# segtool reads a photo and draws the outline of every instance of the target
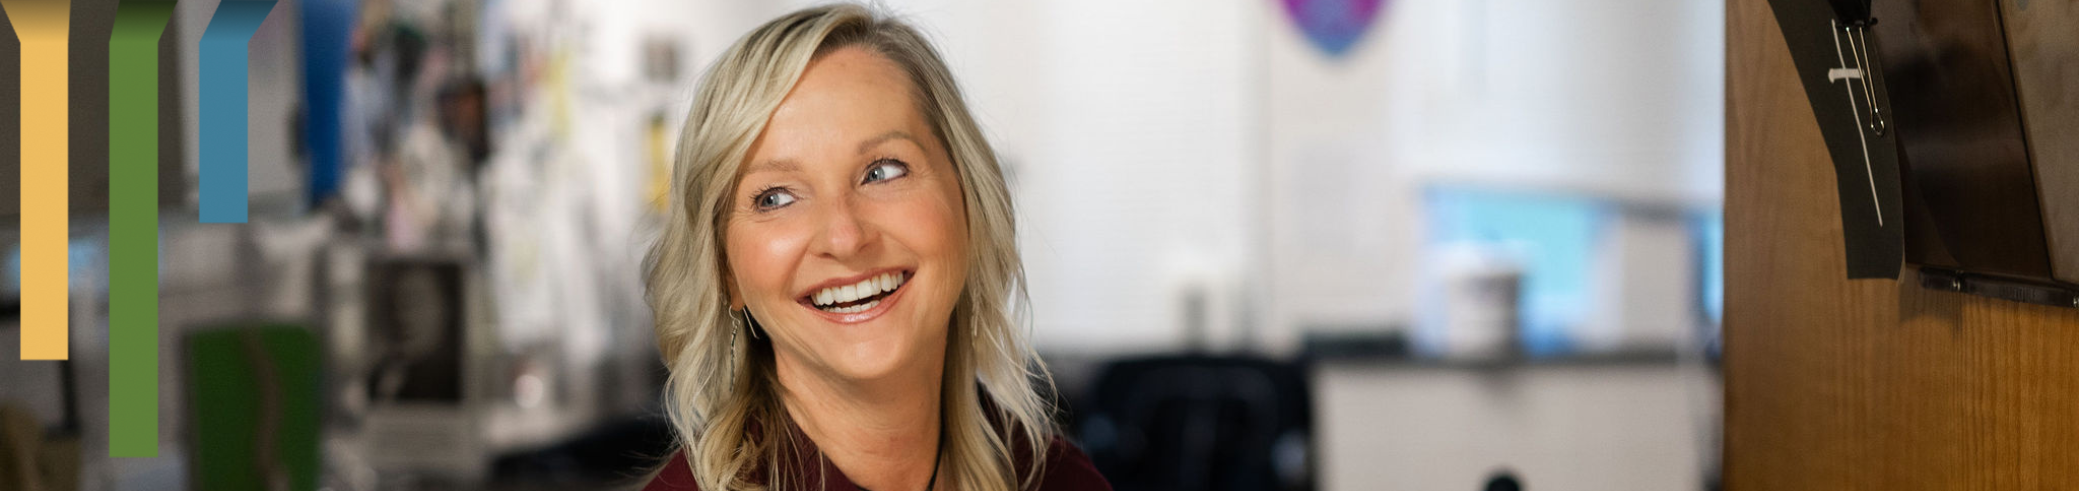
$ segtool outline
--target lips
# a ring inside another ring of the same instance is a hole
[[[837,322],[859,322],[876,317],[895,301],[913,275],[910,271],[899,269],[888,269],[857,276],[827,281],[797,298],[798,303]]]

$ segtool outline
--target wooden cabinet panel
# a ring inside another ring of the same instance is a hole
[[[1767,0],[1728,0],[1726,286],[1725,341],[1725,483],[1730,490],[2079,489],[2079,309],[2047,307],[1923,289],[1909,267],[1900,280],[1845,280],[1840,219],[1831,164]]]

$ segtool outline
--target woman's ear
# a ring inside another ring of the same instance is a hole
[[[746,308],[744,301],[737,286],[733,275],[725,269],[722,273],[722,283],[728,299],[728,308],[732,311],[740,310]]]

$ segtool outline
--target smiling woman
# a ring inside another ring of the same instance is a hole
[[[938,54],[913,28],[855,5],[834,5],[795,12],[765,24],[734,44],[701,81],[678,145],[669,221],[648,259],[648,293],[660,350],[672,374],[665,393],[681,449],[651,481],[648,489],[848,489],[913,490],[1109,489],[1081,452],[1057,437],[1051,408],[1036,388],[1051,381],[1013,316],[1024,290],[1010,200],[999,166]]]

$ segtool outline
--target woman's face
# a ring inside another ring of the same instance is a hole
[[[841,48],[813,60],[752,145],[727,218],[724,245],[730,274],[732,307],[747,307],[772,339],[779,364],[845,380],[865,381],[942,365],[948,323],[965,280],[967,232],[958,177],[944,147],[915,103],[911,83],[895,63],[864,48]]]

